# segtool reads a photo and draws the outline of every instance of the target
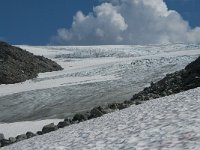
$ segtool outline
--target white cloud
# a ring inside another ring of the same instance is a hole
[[[58,29],[57,35],[53,38],[53,42],[57,44],[80,45],[105,44],[147,44],[170,43],[178,43],[182,42],[187,43],[200,43],[200,28],[191,29],[187,22],[183,20],[181,16],[175,11],[169,10],[163,0],[105,0],[102,4],[94,8],[92,12],[85,16],[80,10],[75,16],[72,25],[70,29]]]

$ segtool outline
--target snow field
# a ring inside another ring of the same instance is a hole
[[[111,149],[140,149],[144,150],[151,149],[157,149],[166,150],[164,149],[176,150],[189,149],[198,150],[200,146],[200,115],[199,117],[200,109],[200,88],[190,90],[185,92],[170,96],[152,100],[140,105],[135,106],[109,114],[107,114],[101,117],[67,127],[51,133],[40,136],[14,144],[10,146],[2,148],[2,150],[16,150],[20,149],[29,150],[36,150],[51,149],[49,150],[70,149],[94,149],[98,150]]]

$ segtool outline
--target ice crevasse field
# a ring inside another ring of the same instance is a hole
[[[15,136],[30,131],[34,132],[40,130],[45,125],[51,122],[57,123],[62,119],[69,117],[76,113],[91,109],[95,106],[102,105],[113,102],[121,102],[130,99],[133,95],[149,85],[152,81],[154,82],[162,78],[168,73],[174,72],[183,68],[189,63],[196,59],[200,54],[200,45],[168,44],[163,45],[152,45],[142,46],[138,45],[134,46],[125,45],[107,46],[29,46],[21,45],[20,47],[37,55],[42,55],[55,61],[62,66],[65,70],[54,72],[42,73],[35,79],[20,83],[9,85],[0,85],[0,133],[4,133],[6,137]]]

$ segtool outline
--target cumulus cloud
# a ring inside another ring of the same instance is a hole
[[[58,29],[57,34],[53,39],[53,42],[57,44],[76,45],[87,45],[110,44],[148,44],[171,43],[200,43],[200,28],[191,29],[188,23],[177,12],[172,10],[168,10],[167,6],[163,0],[104,0],[101,5],[94,7],[93,12],[86,15],[80,11],[75,14],[72,25],[70,29],[62,28],[63,29]]]

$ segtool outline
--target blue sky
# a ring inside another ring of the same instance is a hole
[[[166,4],[167,2],[168,8],[175,10],[181,14],[184,19],[188,21],[192,28],[193,27],[200,26],[200,0],[165,0]]]
[[[85,15],[92,11],[94,6],[99,5],[99,0],[0,0],[0,40],[4,40],[10,43],[15,44],[43,45],[45,45],[49,43],[52,36],[56,34],[58,29],[62,28],[66,28],[66,29],[70,28],[73,20],[73,16],[75,15],[77,11],[81,10]],[[169,9],[173,9],[180,13],[184,20],[187,20],[192,28],[200,26],[200,0],[165,0]]]

